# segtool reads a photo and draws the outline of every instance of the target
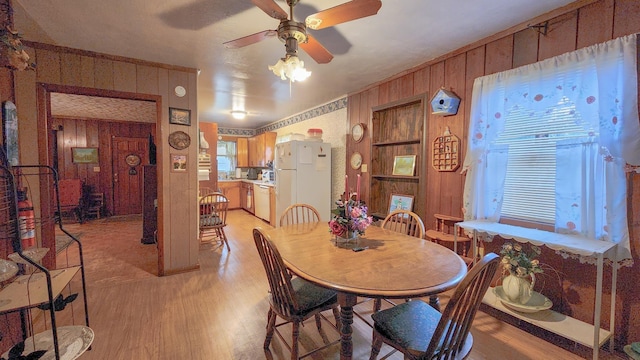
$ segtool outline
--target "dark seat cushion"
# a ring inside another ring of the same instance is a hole
[[[217,216],[211,217],[206,217],[202,216],[200,219],[200,226],[214,226],[222,224],[222,220],[218,217]]]
[[[432,307],[423,301],[419,300],[406,302],[388,309],[377,312],[372,315],[376,329],[384,336],[414,353],[421,353],[426,351],[435,331],[441,317],[440,313]]]
[[[324,306],[328,303],[332,303],[337,301],[337,295],[335,291],[317,286],[301,278],[297,277],[290,280],[297,299],[299,307],[299,315],[310,311],[318,307]]]

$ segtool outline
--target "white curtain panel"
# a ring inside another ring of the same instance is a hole
[[[618,243],[618,262],[627,265],[632,264],[627,223],[627,194],[624,164],[640,165],[640,126],[638,117],[637,68],[637,38],[634,34],[558,56],[533,64],[479,78],[474,81],[467,153],[462,170],[466,175],[463,209],[466,220],[499,221],[509,151],[492,145],[505,129],[505,120],[512,114],[530,114],[532,121],[539,121],[541,114],[560,103],[567,104],[575,110],[564,116],[571,116],[574,123],[586,133],[585,138],[566,142],[558,142],[556,153],[556,232],[581,235],[590,238]]]

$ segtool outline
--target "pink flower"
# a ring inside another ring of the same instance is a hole
[[[537,94],[534,98],[534,100],[539,102],[540,101],[545,97],[541,94]]]
[[[596,98],[594,96],[590,96],[586,98],[586,100],[587,104],[591,104],[595,102]]]
[[[329,223],[329,226],[332,234],[340,236],[345,233],[346,229],[335,220],[331,220]]]
[[[574,223],[570,221],[569,220],[566,225],[569,230],[575,230],[576,228],[576,227],[575,223]]]
[[[612,118],[612,122],[615,126],[616,125],[618,121],[617,116],[615,116]]]

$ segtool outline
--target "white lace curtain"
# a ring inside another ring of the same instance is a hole
[[[626,163],[640,165],[640,126],[638,117],[637,68],[636,62],[637,40],[634,34],[558,56],[544,61],[476,79],[474,83],[467,154],[463,167],[466,177],[463,208],[465,219],[499,221],[509,148],[490,146],[505,129],[505,120],[511,112],[527,110],[535,122],[542,111],[547,111],[561,102],[571,104],[575,111],[569,114],[588,136],[578,140],[559,142],[556,149],[556,232],[582,235],[589,238],[618,243],[617,261],[628,265],[632,264],[627,223],[627,193],[624,167]]]

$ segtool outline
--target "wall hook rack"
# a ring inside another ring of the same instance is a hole
[[[528,25],[528,28],[532,29],[536,31],[540,34],[546,37],[548,30],[549,21],[544,21],[546,22],[536,25]]]

